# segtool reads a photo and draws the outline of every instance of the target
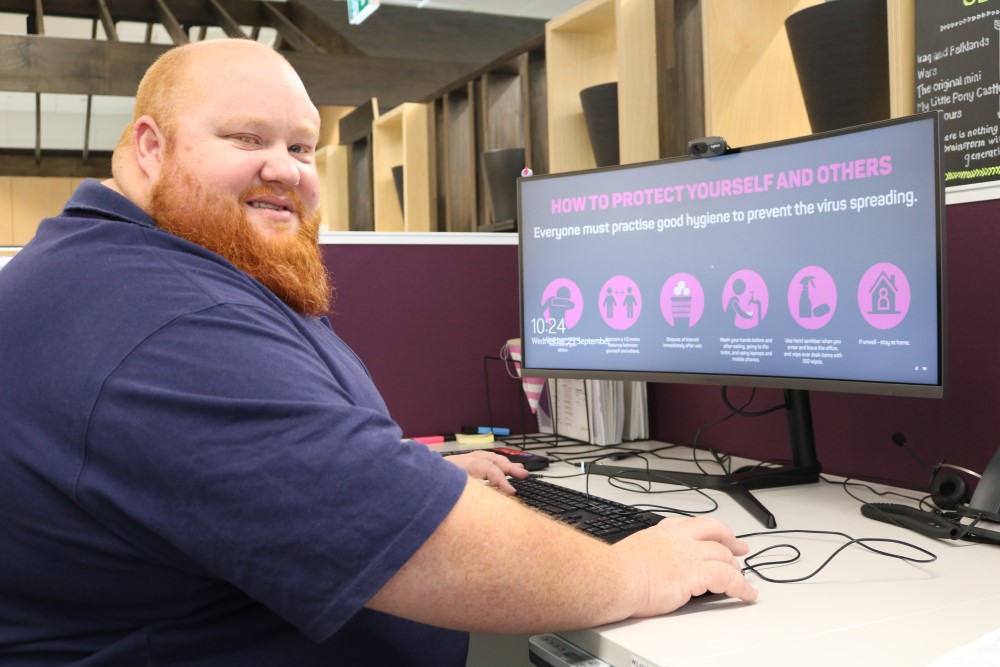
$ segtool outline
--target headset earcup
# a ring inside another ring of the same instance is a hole
[[[969,492],[968,485],[962,477],[956,474],[939,472],[932,480],[930,490],[933,502],[942,510],[953,510],[959,505],[969,501]]]

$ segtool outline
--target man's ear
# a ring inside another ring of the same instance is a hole
[[[166,144],[166,139],[155,120],[144,115],[134,121],[132,130],[136,155],[136,163],[149,182],[157,180],[162,166]]]

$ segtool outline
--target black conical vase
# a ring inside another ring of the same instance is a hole
[[[610,82],[589,87],[580,91],[580,99],[588,132],[597,167],[616,165],[620,162],[619,148],[618,82]]]
[[[405,216],[404,194],[403,165],[396,165],[391,168],[394,184],[401,210]]]
[[[812,131],[819,132],[890,118],[889,64],[887,8],[885,0],[833,0],[798,11],[785,19],[785,26]]]
[[[486,191],[492,218],[489,224],[481,226],[480,231],[515,231],[517,227],[517,180],[525,165],[525,150],[521,147],[484,151],[480,157]]]

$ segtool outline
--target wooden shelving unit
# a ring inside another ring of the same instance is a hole
[[[551,173],[596,167],[579,96],[580,91],[590,86],[613,81],[618,82],[618,99],[620,162],[624,164],[660,158],[660,99],[658,77],[657,18],[657,0],[592,0],[546,23],[546,57],[548,102],[549,165]]]
[[[479,156],[486,151],[511,148],[523,148],[525,152],[525,165],[537,173],[548,173],[548,151],[544,141],[547,94],[545,87],[546,67],[544,49],[529,49],[506,61],[498,63],[479,77],[476,83],[478,120],[477,155],[478,191],[483,194],[479,197],[478,228],[482,231],[514,231],[517,227],[495,227],[502,221],[493,220],[488,194]]]
[[[684,154],[689,138],[722,135],[733,148],[809,134],[811,132],[784,26],[786,17],[823,0],[774,0],[763,4],[740,0],[591,0],[546,23],[545,34],[481,67],[417,103],[405,104],[380,115],[374,100],[341,120],[341,141],[349,152],[330,151],[323,159],[324,182],[336,207],[336,181],[348,181],[349,230],[466,232],[491,229],[491,214],[479,157],[486,150],[524,146],[526,163],[537,175],[596,167],[579,96],[583,88],[611,81],[618,83],[620,163],[627,164]],[[892,115],[912,114],[914,0],[888,0]],[[404,216],[397,199],[390,168],[404,164]],[[329,212],[324,229],[336,230],[344,212]],[[344,136],[345,123],[353,118],[355,131]]]
[[[11,184],[11,177],[0,177],[0,246],[14,246],[14,235],[12,206],[13,198]]]
[[[475,106],[475,85],[471,81],[444,94],[434,102],[436,129],[437,179],[438,229],[450,232],[471,232],[478,228],[477,170]]]
[[[329,144],[317,150],[317,169],[321,186],[321,231],[328,232],[350,230],[350,163],[351,147],[338,144]]]
[[[548,112],[547,124],[549,137],[549,163],[550,173],[590,168],[596,166],[578,93],[586,87],[619,79],[617,48],[617,24],[614,0],[592,0],[546,23],[546,49]]]
[[[436,157],[438,228],[443,231],[495,231],[481,167],[481,154],[488,150],[524,147],[525,161],[536,173],[548,173],[546,65],[543,34],[486,64],[423,100],[433,106],[436,135],[434,150]]]
[[[705,134],[724,137],[731,146],[738,147],[810,134],[811,131],[783,21],[794,12],[822,2],[824,0],[771,0],[765,3],[749,3],[742,0],[701,0],[705,78]]]
[[[435,183],[435,156],[431,149],[434,143],[433,105],[420,103],[404,103],[380,116],[373,124],[373,171],[375,231],[414,231],[425,232],[437,230]],[[403,165],[403,207],[399,202],[392,174],[392,167]]]
[[[822,0],[775,0],[764,3],[750,3],[743,0],[701,0],[705,65],[705,115],[706,135],[723,135],[732,146],[742,146],[811,134],[811,130],[784,25],[785,18],[796,12],[822,2]],[[914,0],[886,0],[889,26],[890,88],[891,115],[898,116],[913,113],[915,71],[914,40]]]
[[[893,118],[915,113],[916,68],[915,37],[915,0],[887,0],[888,36],[890,72],[890,107]]]
[[[359,106],[339,120],[338,144],[348,147],[348,229],[352,231],[374,231],[373,180],[372,172],[373,126],[380,113],[377,100],[373,98],[368,102]]]

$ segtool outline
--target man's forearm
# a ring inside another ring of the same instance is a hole
[[[628,617],[641,607],[643,591],[641,567],[627,554],[528,508],[471,479],[460,499],[435,533],[370,602],[369,607],[440,627],[501,633],[526,633],[592,626]]]

